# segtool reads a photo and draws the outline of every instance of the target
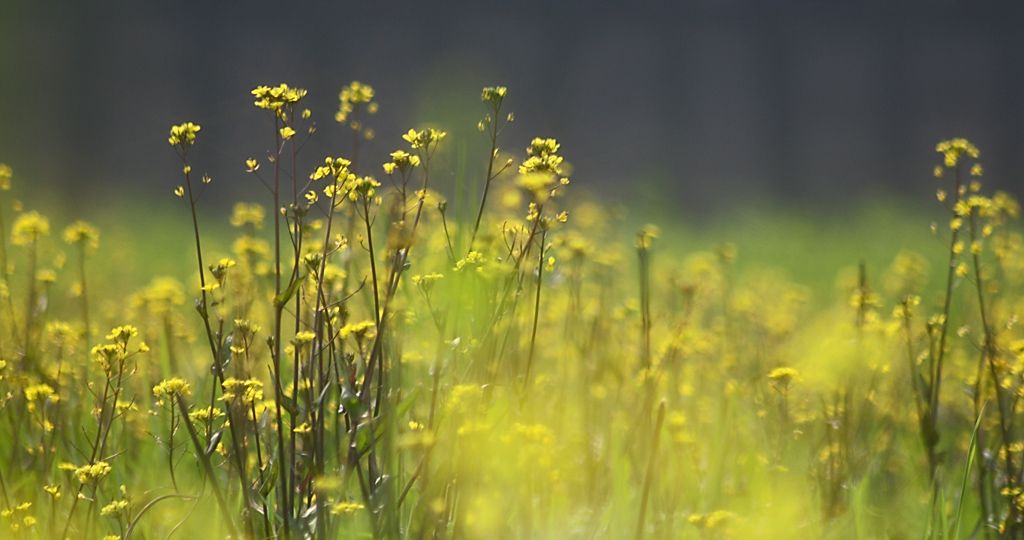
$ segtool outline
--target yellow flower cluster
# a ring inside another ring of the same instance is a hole
[[[411,129],[401,137],[411,144],[412,149],[427,148],[432,144],[436,144],[447,136],[447,133],[433,128],[418,131]]]
[[[955,167],[964,153],[971,158],[979,158],[979,150],[972,144],[964,138],[954,138],[954,139],[943,141],[937,144],[936,151],[944,155],[944,162],[946,167]]]
[[[191,146],[195,140],[197,132],[201,130],[201,126],[188,122],[180,125],[172,126],[170,131],[170,135],[168,142],[173,146],[179,146],[184,147]]]
[[[6,164],[0,163],[0,190],[6,191],[11,189],[11,179],[13,175],[13,169]]]
[[[49,398],[53,401],[58,401],[59,396],[55,395],[54,389],[50,386],[46,384],[38,384],[29,386],[24,389],[25,399],[30,402],[38,400],[44,400]]]
[[[392,175],[396,169],[403,173],[412,168],[419,166],[421,163],[420,157],[401,150],[399,150],[391,153],[392,161],[382,165],[387,175]]]
[[[228,378],[222,384],[223,392],[222,400],[228,401],[240,396],[240,401],[246,405],[250,405],[257,401],[263,401],[263,383],[255,379],[240,380],[235,378]]]
[[[315,339],[316,335],[314,332],[308,331],[301,331],[296,333],[291,342],[293,345],[298,346],[307,344],[311,342]]]
[[[74,470],[74,474],[80,483],[85,484],[94,481],[99,481],[111,472],[112,468],[106,461],[100,461],[93,464],[79,467]]]
[[[339,334],[342,339],[353,336],[358,340],[375,335],[371,331],[376,324],[372,321],[364,321],[352,324],[347,324],[340,329]]]
[[[529,157],[519,168],[519,174],[524,175],[537,172],[548,172],[557,175],[562,173],[560,166],[564,159],[556,154],[560,146],[555,139],[551,138],[544,139],[540,138],[535,138],[527,150]]]
[[[516,182],[520,187],[533,194],[535,200],[542,204],[556,195],[558,185],[567,185],[569,182],[568,178],[563,176],[562,164],[564,159],[556,154],[560,146],[555,139],[534,138],[527,150],[529,157],[519,167],[519,176]],[[531,211],[532,220],[537,219],[536,215]]]
[[[344,86],[339,95],[340,104],[339,110],[335,115],[335,121],[343,123],[348,121],[349,116],[354,110],[355,106],[362,104],[366,104],[368,114],[375,114],[378,109],[378,105],[372,101],[374,94],[374,89],[369,85],[363,84],[358,81],[353,81],[350,85]],[[353,129],[359,129],[359,125],[352,125]]]
[[[88,223],[83,221],[76,221],[70,225],[64,230],[62,235],[65,242],[69,244],[82,244],[88,253],[93,253],[98,248],[99,242],[99,231],[95,227]]]
[[[717,510],[706,514],[695,514],[688,517],[688,522],[693,525],[701,529],[713,529],[720,528],[730,521],[736,518],[736,514],[728,511],[721,510]]]
[[[487,87],[482,90],[481,100],[485,102],[489,102],[499,106],[507,93],[507,88],[502,86],[495,87]]]
[[[185,396],[191,395],[191,388],[189,383],[182,379],[175,377],[176,378],[166,379],[153,387],[153,395],[159,398],[164,397],[173,397],[178,394]]]
[[[332,515],[347,514],[353,514],[357,511],[366,508],[363,504],[352,502],[337,502],[332,505],[330,510]]]
[[[248,224],[253,225],[254,229],[258,230],[263,229],[263,222],[264,212],[263,207],[255,203],[234,203],[234,207],[231,212],[231,224],[234,226],[244,226]]]
[[[33,243],[41,237],[49,235],[50,231],[49,222],[47,218],[36,211],[30,211],[21,214],[15,219],[12,230],[12,236],[11,240],[14,245],[21,246],[27,246]]]
[[[350,200],[354,202],[359,200],[361,196],[366,201],[372,200],[376,195],[376,188],[381,187],[380,183],[370,176],[357,177],[353,175],[349,175],[347,180],[340,187],[336,184],[325,188],[324,192],[326,196],[333,199],[337,195],[344,194]]]
[[[789,367],[781,367],[773,369],[768,375],[768,378],[775,382],[783,388],[787,387],[797,376],[798,372],[794,369]]]
[[[292,107],[302,99],[306,94],[308,90],[297,88],[291,88],[286,84],[282,84],[276,87],[260,86],[251,91],[252,95],[257,98],[253,105],[263,109],[273,110],[278,114],[283,114],[281,111],[286,105]]]
[[[210,424],[211,421],[224,416],[224,412],[217,408],[210,406],[202,408],[196,409],[189,413],[189,419],[194,422],[205,426]]]
[[[138,335],[138,329],[131,325],[124,325],[113,328],[110,333],[106,335],[106,339],[113,341],[117,343],[126,344],[130,339],[130,338]]]
[[[333,176],[338,183],[343,183],[355,178],[355,175],[350,172],[349,167],[352,161],[342,158],[335,158],[327,157],[325,160],[325,165],[317,168],[311,176],[312,181],[316,181],[329,176]]]
[[[128,501],[124,500],[117,500],[119,501],[114,501],[105,506],[101,510],[101,516],[118,516],[125,513],[128,507]]]
[[[14,516],[20,513],[27,513],[32,506],[32,502],[26,502],[6,509],[0,512],[0,516],[11,521],[9,526],[12,533],[18,534],[23,524],[27,528],[34,526],[37,521],[35,517],[31,515],[26,515],[21,518],[20,523]]]

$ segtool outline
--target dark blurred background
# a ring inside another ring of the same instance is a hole
[[[333,121],[339,89],[354,79],[375,87],[381,112],[368,123],[379,135],[367,148],[369,164],[382,162],[387,152],[405,146],[399,135],[414,125],[431,122],[450,131],[453,147],[467,151],[470,173],[484,166],[476,123],[486,112],[478,97],[482,86],[507,85],[506,109],[516,112],[516,121],[502,139],[503,148],[521,153],[533,136],[557,137],[574,169],[574,184],[627,202],[658,201],[696,217],[739,200],[837,206],[874,193],[931,194],[934,189],[935,142],[965,136],[981,148],[987,185],[1021,194],[1024,176],[1024,3],[984,1],[874,1],[820,2],[752,0],[602,4],[591,2],[214,2],[44,1],[0,0],[0,160],[14,167],[18,184],[56,188],[67,201],[101,202],[114,194],[166,198],[180,181],[180,165],[166,139],[169,126],[189,120],[202,125],[193,169],[213,175],[210,197],[216,201],[259,200],[265,194],[243,170],[246,157],[263,158],[272,142],[271,119],[252,105],[251,88],[284,82],[304,88],[319,131],[303,154],[309,172],[326,155],[347,155],[351,133]]]

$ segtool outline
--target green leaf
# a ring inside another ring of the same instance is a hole
[[[275,307],[281,307],[288,303],[301,286],[304,280],[304,276],[297,276],[295,280],[291,282],[287,289],[274,298],[273,302]]]
[[[973,430],[965,465],[953,527],[953,532],[952,536],[953,540],[957,540],[959,536],[964,501],[967,491],[970,471],[975,458],[978,442],[978,433],[987,401],[981,408]]]

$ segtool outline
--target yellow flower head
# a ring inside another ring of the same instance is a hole
[[[936,147],[937,152],[944,154],[944,162],[946,167],[955,167],[963,154],[973,158],[979,158],[979,152],[977,148],[964,138],[957,138],[940,142]]]
[[[339,95],[340,104],[339,109],[335,116],[336,121],[343,123],[347,121],[349,116],[354,110],[355,106],[362,104],[366,104],[368,114],[374,114],[378,111],[378,105],[372,101],[374,94],[373,88],[369,85],[363,84],[358,81],[353,81],[351,84],[344,87]]]
[[[114,501],[102,508],[101,513],[102,516],[118,516],[122,514],[127,510],[128,502],[124,500],[117,501]]]
[[[550,138],[546,139],[540,138],[535,138],[527,150],[529,157],[519,168],[519,173],[523,175],[536,172],[546,172],[555,175],[562,175],[561,165],[564,159],[556,154],[560,146],[555,139]]]
[[[237,202],[234,206],[232,216],[230,222],[234,227],[241,227],[247,225],[251,225],[256,229],[262,229],[265,215],[265,210],[261,205],[254,203]]]
[[[94,481],[99,481],[111,472],[112,468],[106,461],[99,461],[94,464],[82,466],[74,470],[74,473],[80,483],[85,484]]]
[[[283,83],[276,87],[259,86],[250,92],[257,98],[254,105],[260,108],[265,109],[272,110],[281,115],[282,108],[286,106],[293,107],[306,95],[307,90],[298,88],[291,88],[286,84]]]
[[[795,369],[788,367],[779,367],[771,371],[768,376],[772,381],[774,381],[783,388],[787,387],[796,377],[798,373]]]
[[[350,173],[348,168],[351,164],[351,161],[343,158],[335,158],[327,157],[325,160],[325,165],[320,167],[311,175],[311,179],[315,181],[329,176],[333,176],[337,182],[345,182],[354,177],[354,174]]]
[[[92,253],[98,248],[99,242],[99,232],[95,227],[88,223],[83,221],[76,221],[65,229],[62,235],[65,242],[69,244],[75,244],[80,243],[86,248],[87,252]]]
[[[185,396],[191,395],[191,391],[190,384],[182,379],[177,377],[164,380],[152,388],[155,397],[172,397],[178,394]]]
[[[13,169],[6,164],[0,163],[0,189],[5,191],[11,189],[11,179],[13,175]]]
[[[410,143],[412,149],[425,148],[432,144],[436,144],[447,136],[448,133],[432,128],[418,131],[411,129],[403,135],[403,139]]]
[[[191,146],[194,142],[198,131],[200,131],[201,127],[190,122],[171,127],[169,141],[172,146],[179,146],[186,147]]]
[[[488,87],[483,89],[481,97],[481,100],[485,102],[489,102],[499,106],[507,93],[507,88],[502,86],[498,86],[496,87]]]
[[[12,244],[20,246],[26,246],[36,241],[39,237],[49,235],[50,231],[48,219],[35,211],[31,211],[20,214],[14,221],[12,233]]]

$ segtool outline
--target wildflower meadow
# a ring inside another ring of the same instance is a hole
[[[871,221],[870,240],[918,230],[926,240],[860,254],[860,245],[841,247],[837,270],[817,271],[803,254],[789,262],[817,280],[806,284],[726,239],[690,251],[677,223],[636,221],[644,210],[620,208],[581,189],[588,180],[572,176],[573,149],[546,132],[531,140],[506,140],[502,132],[514,119],[505,86],[481,90],[478,129],[488,152],[464,156],[441,126],[416,126],[404,133],[374,132],[378,103],[372,86],[354,81],[342,89],[334,116],[304,108],[305,90],[284,84],[252,89],[253,113],[264,118],[265,131],[250,134],[264,154],[236,157],[253,188],[226,216],[202,196],[211,179],[191,151],[206,144],[201,117],[150,134],[178,157],[178,169],[163,171],[165,198],[143,223],[111,206],[102,225],[45,213],[45,196],[19,184],[18,172],[0,164],[0,538],[62,540],[269,539],[897,539],[1024,538],[1024,329],[1024,244],[1014,197],[985,189],[980,150],[963,138],[938,142],[934,170],[921,170],[917,197],[932,208],[902,221]],[[339,130],[351,144],[326,157],[302,150],[320,130]],[[369,146],[391,148],[384,164],[367,158]],[[843,241],[809,236],[811,253]]]

